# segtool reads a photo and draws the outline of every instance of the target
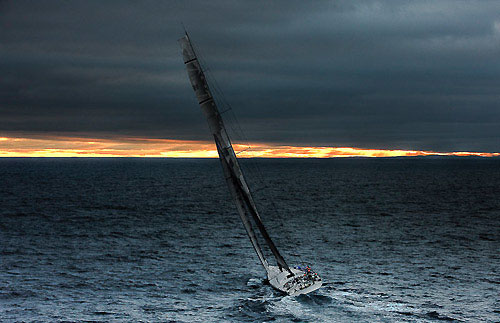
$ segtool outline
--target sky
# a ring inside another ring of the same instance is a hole
[[[182,21],[191,36],[213,88],[222,110],[231,109],[224,113],[233,140],[265,150],[270,147],[288,147],[301,149],[354,147],[361,151],[500,152],[500,2],[484,0],[380,1],[93,1],[0,1],[0,140],[0,156],[46,151],[87,151],[89,143],[98,143],[105,152],[109,144],[136,151],[156,149],[156,153],[172,150],[214,152],[207,126],[188,81],[177,40],[183,35]]]

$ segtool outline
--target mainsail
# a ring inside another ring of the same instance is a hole
[[[221,116],[211,93],[203,71],[187,34],[179,40],[184,61],[191,84],[198,100],[199,104],[207,119],[210,130],[214,138],[226,181],[237,206],[238,212],[253,246],[262,264],[269,273],[269,266],[260,246],[252,226],[251,218],[252,219],[267,245],[276,259],[277,264],[280,270],[286,270],[293,276],[294,274],[286,263],[271,239],[262,222],[251,193],[246,182],[227,133]]]

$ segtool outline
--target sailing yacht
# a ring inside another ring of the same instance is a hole
[[[186,31],[185,36],[179,39],[185,66],[192,86],[199,104],[208,122],[209,128],[215,142],[225,178],[241,219],[255,251],[262,265],[266,271],[269,283],[276,289],[289,295],[297,295],[309,293],[321,287],[322,283],[321,278],[308,267],[289,267],[273,242],[264,226],[257,208],[240,166],[224,124],[223,120],[212,95],[203,71]],[[254,226],[275,258],[272,264],[268,262],[259,243]]]

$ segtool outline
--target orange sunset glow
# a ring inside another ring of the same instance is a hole
[[[215,146],[212,142],[179,140],[136,138],[117,138],[113,139],[91,138],[59,137],[37,138],[0,137],[0,157],[145,157],[214,158],[218,157]],[[311,147],[258,143],[254,143],[249,146],[240,144],[234,144],[234,148],[239,157],[246,158],[256,157],[269,158],[321,158],[344,157],[387,157],[418,156],[469,156],[492,157],[500,156],[500,153],[478,152],[443,152],[412,150],[365,149],[350,147]]]

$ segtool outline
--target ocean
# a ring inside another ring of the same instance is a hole
[[[242,161],[264,223],[278,248],[290,265],[309,265],[323,278],[324,286],[313,294],[294,297],[281,295],[265,282],[265,274],[251,246],[229,194],[217,159],[53,158],[0,158],[0,322],[117,322],[371,322],[500,321],[500,159],[462,158],[443,158],[250,159]]]

